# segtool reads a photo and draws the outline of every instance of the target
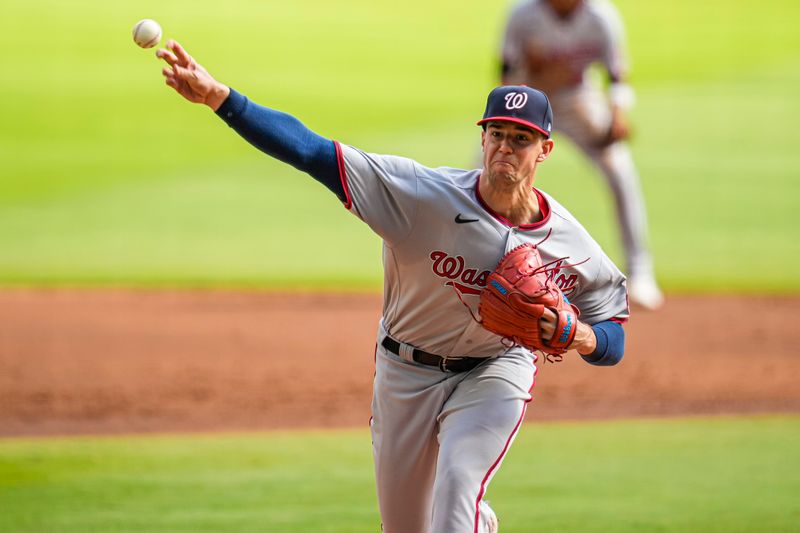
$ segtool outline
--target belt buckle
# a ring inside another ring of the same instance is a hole
[[[453,361],[459,361],[463,359],[464,358],[456,357],[455,358],[449,357],[440,357],[439,367],[442,372],[446,372],[451,371],[447,369],[448,360]]]

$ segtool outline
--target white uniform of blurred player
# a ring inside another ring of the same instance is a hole
[[[626,63],[622,22],[615,8],[604,0],[525,0],[512,9],[506,29],[503,46],[503,83],[528,85],[543,90],[550,98],[556,120],[554,129],[566,135],[586,154],[605,176],[615,198],[616,210],[626,254],[629,296],[632,302],[650,310],[659,307],[664,299],[656,283],[652,261],[647,245],[647,217],[638,175],[627,143],[628,131],[626,112],[633,104],[634,96],[631,88],[626,83]],[[608,73],[610,84],[607,95],[586,73],[593,63],[600,63]]]

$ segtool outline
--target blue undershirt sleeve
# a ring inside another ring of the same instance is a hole
[[[608,320],[593,325],[592,328],[596,336],[597,342],[595,351],[591,354],[581,357],[587,362],[593,365],[600,366],[611,366],[615,365],[621,361],[624,355],[625,341],[625,335],[624,330],[621,324]]]
[[[241,136],[261,151],[310,175],[334,193],[343,203],[347,199],[340,176],[334,142],[320,136],[309,129],[293,116],[256,104],[231,88],[230,95],[215,113]]]

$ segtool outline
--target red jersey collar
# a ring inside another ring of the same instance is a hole
[[[531,224],[524,224],[516,226],[507,219],[493,210],[489,206],[482,198],[479,188],[481,175],[479,175],[476,182],[475,190],[478,201],[485,210],[497,220],[506,226],[511,227],[516,227],[521,230],[534,230],[540,228],[548,223],[550,217],[551,211],[548,201],[543,194],[534,187],[532,189],[536,195],[542,216],[541,220]]]

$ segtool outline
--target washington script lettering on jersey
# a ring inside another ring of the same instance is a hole
[[[464,294],[470,294],[479,295],[481,291],[486,285],[488,277],[492,271],[484,270],[479,273],[476,268],[467,268],[464,258],[459,255],[452,257],[444,251],[437,250],[430,253],[430,258],[433,262],[432,270],[438,277],[450,280],[444,285],[452,286]],[[563,259],[554,264],[554,269],[548,275],[567,297],[577,288],[578,275],[562,272]]]
[[[548,275],[561,290],[565,296],[569,296],[574,292],[577,287],[578,275],[576,274],[569,274],[562,271],[562,265],[565,263],[563,259],[554,264],[554,268]]]
[[[446,284],[451,285],[461,292],[467,294],[480,294],[481,289],[486,286],[488,276],[492,273],[488,269],[478,273],[478,269],[472,268],[465,268],[465,259],[461,256],[451,257],[446,252],[440,251],[434,251],[429,255],[433,262],[432,267],[433,273],[442,278],[452,280]]]

